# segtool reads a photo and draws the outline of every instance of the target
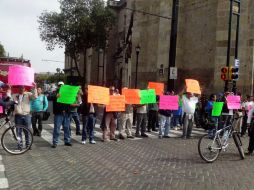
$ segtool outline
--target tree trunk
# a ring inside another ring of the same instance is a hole
[[[86,82],[86,78],[87,64],[87,49],[85,48],[83,52],[84,58],[84,70],[83,81],[83,85],[85,85],[87,81]]]

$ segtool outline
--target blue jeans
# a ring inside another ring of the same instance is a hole
[[[164,131],[164,136],[168,136],[169,134],[171,119],[170,115],[169,117],[159,114],[158,119],[159,117],[159,136],[162,136],[163,134],[163,129]]]
[[[90,141],[94,140],[94,127],[96,119],[97,118],[93,115],[95,114],[91,114],[83,116],[83,122],[82,137],[82,141],[85,141],[87,139],[87,135],[89,135],[89,141],[92,142]]]
[[[31,126],[31,115],[15,115],[15,123],[16,125],[20,125],[24,126],[24,127],[29,129]],[[26,134],[28,133],[24,131],[26,144],[27,147],[30,143],[29,134]],[[17,128],[18,138],[19,136],[21,140],[22,138],[22,130],[18,130]],[[23,142],[21,141],[19,145],[20,146],[22,147]]]
[[[58,114],[54,115],[54,122],[53,139],[53,144],[56,145],[58,144],[58,142],[60,134],[60,129],[61,125],[63,125],[64,133],[64,142],[66,143],[70,143],[71,138],[70,137],[70,114],[66,113],[61,113],[63,114]]]
[[[71,116],[73,119],[76,125],[76,133],[80,133],[80,123],[79,114],[76,112],[71,112]]]

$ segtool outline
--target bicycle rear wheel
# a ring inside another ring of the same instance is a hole
[[[1,141],[3,147],[5,151],[11,154],[15,155],[22,154],[29,150],[31,148],[33,141],[33,136],[31,131],[27,128],[23,126],[17,125],[19,126],[13,126],[5,130],[2,136]]]
[[[233,138],[236,146],[239,152],[241,159],[244,159],[245,158],[244,151],[242,147],[242,145],[240,137],[238,133],[233,133]]]
[[[206,134],[200,137],[198,144],[198,151],[201,158],[205,161],[209,163],[211,163],[215,161],[218,157],[220,153],[221,149],[221,147],[218,139],[211,138],[210,135]]]

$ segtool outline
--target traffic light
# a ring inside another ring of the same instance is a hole
[[[223,67],[221,70],[221,79],[224,80],[224,81],[229,79],[228,76],[229,72],[228,67]]]
[[[239,76],[239,68],[235,67],[230,67],[229,74],[229,80],[238,80]]]

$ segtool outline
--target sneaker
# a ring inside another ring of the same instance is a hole
[[[86,144],[86,143],[85,139],[83,142],[82,140],[82,144]]]
[[[90,144],[96,144],[96,141],[92,140],[91,142],[90,140]]]
[[[55,144],[54,144],[50,147],[55,148],[58,146]]]
[[[66,143],[63,145],[68,146],[72,146],[72,144],[70,143]]]
[[[121,134],[119,134],[119,139],[124,140],[126,138]]]
[[[147,138],[148,136],[148,135],[144,133],[145,134],[141,134],[141,137],[143,137]]]
[[[126,137],[132,139],[134,138],[134,137],[130,135],[128,136]]]
[[[174,130],[178,130],[178,127],[174,127]]]

